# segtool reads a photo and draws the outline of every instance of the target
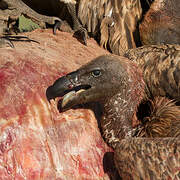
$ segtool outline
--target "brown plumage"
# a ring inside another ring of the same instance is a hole
[[[164,43],[175,44],[180,44],[180,13],[179,8],[180,10],[180,5],[179,0],[155,0],[150,7],[149,11],[146,14],[140,26],[140,34],[141,40],[143,45],[152,44],[160,44]]]
[[[179,179],[180,177],[179,171],[180,165],[180,139],[178,138],[140,138],[128,138],[130,139],[125,139],[120,142],[117,146],[115,153],[115,163],[118,168],[119,166],[119,171],[121,176],[123,180],[156,180]]]
[[[151,102],[151,113],[150,117],[145,118],[140,126],[137,131],[136,138],[130,138],[122,140],[117,145],[115,149],[115,163],[118,168],[119,173],[122,179],[144,179],[148,180],[152,179],[154,180],[169,179],[179,179],[180,177],[179,169],[180,167],[180,107],[175,105],[175,103],[167,99],[162,97],[158,98]]]
[[[155,99],[153,100],[149,100],[148,102],[149,112],[150,116],[146,117],[143,119],[142,120],[142,125],[144,126],[139,127],[138,134],[135,136],[142,137],[153,137],[151,138],[158,137],[179,137],[180,135],[180,121],[179,123],[180,117],[179,110],[180,110],[179,106],[176,106],[174,101],[168,99],[163,97],[155,97]]]
[[[149,97],[149,92],[153,93],[154,91],[151,92],[151,87],[148,92],[144,89],[149,87],[145,85],[141,69],[137,64],[123,57],[109,55],[99,57],[87,64],[83,66],[78,70],[58,79],[53,85],[48,88],[46,93],[48,100],[63,96],[59,103],[60,110],[64,111],[78,104],[93,102],[97,102],[101,105],[102,111],[102,115],[99,120],[102,135],[107,143],[114,148],[115,152],[114,158],[116,166],[120,175],[124,179],[159,179],[177,178],[180,166],[180,150],[178,146],[179,142],[180,124],[180,107],[176,106],[175,102],[164,97],[153,96],[153,100],[148,100],[148,107],[143,105],[147,99],[143,97]],[[143,62],[145,66],[151,66],[148,60]],[[159,65],[157,64],[163,65],[163,61],[155,61],[154,64]],[[138,125],[134,125],[137,120],[140,117]],[[157,73],[158,77],[161,78],[161,73]],[[141,106],[144,108],[140,110]]]
[[[152,97],[153,96],[165,96],[171,99],[175,99],[178,103],[180,100],[180,46],[178,45],[149,45],[138,48],[129,50],[124,54],[124,56],[137,63],[143,70],[144,80],[145,80],[148,92],[148,96]]]
[[[97,37],[97,33],[100,33],[100,44],[103,47],[107,48],[107,47],[111,50],[113,54],[117,54],[119,55],[123,54],[125,50],[136,47],[133,35],[136,29],[137,23],[140,20],[142,12],[141,5],[139,0],[120,0],[122,1],[114,0],[103,1],[97,0],[91,0],[90,2],[86,0],[79,0],[78,16],[84,27],[87,27],[88,31]],[[99,31],[100,28],[100,32]]]

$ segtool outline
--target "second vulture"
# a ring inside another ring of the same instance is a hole
[[[177,101],[179,100],[179,89],[180,83],[178,74],[180,70],[179,56],[180,52],[177,46],[162,46],[146,46],[146,47],[127,52],[127,56],[137,62],[133,62],[126,58],[113,55],[100,56],[76,71],[62,77],[55,81],[53,85],[48,88],[46,92],[47,98],[49,100],[59,97],[59,110],[64,111],[79,104],[97,102],[101,105],[102,115],[99,120],[102,135],[107,143],[115,150],[114,158],[115,164],[121,177],[125,179],[178,179],[180,176],[179,172],[180,164],[180,142],[179,138],[180,132],[180,109],[173,100],[170,100],[166,97],[161,97],[167,95]],[[174,94],[170,90],[174,88]],[[140,68],[137,63],[142,66]],[[143,106],[143,110],[139,109]]]

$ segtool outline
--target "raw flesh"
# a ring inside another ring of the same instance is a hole
[[[9,48],[4,48],[0,49],[0,180],[9,180],[14,179],[19,180],[30,179],[57,180],[79,180],[110,179],[109,173],[113,174],[114,168],[110,168],[113,164],[105,159],[106,155],[113,151],[103,142],[93,111],[86,109],[72,109],[61,114],[57,109],[55,100],[50,103],[46,100],[45,92],[47,87],[53,83],[55,79],[77,68],[88,61],[99,55],[108,53],[99,47],[94,40],[90,39],[87,47],[79,43],[71,34],[58,32],[57,36],[52,35],[52,32],[39,30],[27,34],[30,38],[39,41],[40,44],[32,42],[19,42],[15,43],[15,49]]]

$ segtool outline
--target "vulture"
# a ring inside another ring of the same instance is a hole
[[[55,35],[57,29],[60,28],[63,23],[63,20],[66,20],[69,24],[73,24],[72,27],[74,31],[74,35],[84,44],[87,45],[87,39],[89,36],[95,38],[99,42],[100,46],[105,48],[109,50],[114,54],[120,55],[124,53],[127,49],[136,47],[135,40],[136,35],[135,34],[137,25],[140,19],[141,19],[142,11],[140,0],[89,0],[91,1],[85,0],[45,0],[47,1],[39,0],[23,0],[27,5],[42,14],[59,17],[61,20],[57,20],[53,30]]]
[[[139,27],[140,34],[140,38],[143,45],[162,44],[167,44],[165,43],[174,44],[180,44],[180,5],[179,0],[155,0],[151,5],[149,10],[148,11],[145,15],[142,22]]]
[[[157,49],[158,54],[154,60],[151,58],[141,61],[142,67],[139,66],[137,62],[130,60],[126,57],[113,55],[105,55],[98,57],[77,70],[57,79],[52,86],[49,86],[46,91],[46,95],[48,100],[59,98],[58,108],[60,113],[78,105],[93,102],[98,102],[102,112],[101,117],[97,119],[100,125],[100,131],[106,143],[114,149],[114,161],[120,176],[124,179],[179,179],[180,175],[179,171],[180,165],[180,142],[179,138],[180,132],[180,107],[176,105],[176,95],[174,96],[175,100],[171,100],[167,97],[162,96],[161,92],[167,92],[172,88],[170,82],[174,80],[179,85],[180,81],[176,74],[180,70],[178,54],[178,50],[175,54],[167,48],[167,52],[172,55],[170,59],[167,54],[162,60],[158,60],[162,58],[160,50],[162,47],[156,49],[148,47],[150,51],[155,54]],[[154,86],[148,86],[147,80],[154,84],[152,76],[155,78],[157,92],[153,91]],[[161,83],[165,83],[163,87]],[[157,72],[154,76],[155,70]],[[166,62],[166,57],[168,62]],[[143,108],[141,113],[141,108]]]

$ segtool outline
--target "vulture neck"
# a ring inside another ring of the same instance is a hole
[[[101,104],[103,108],[103,114],[100,123],[102,130],[103,136],[106,142],[113,148],[115,148],[115,147],[119,141],[125,138],[131,137],[135,134],[136,128],[133,128],[134,120],[137,123],[136,115],[137,109],[144,96],[144,82],[142,76],[143,75],[134,68],[132,66],[131,68],[127,68],[127,71],[129,76],[127,81],[124,86],[125,87],[120,87],[120,90],[113,96],[109,98],[108,98],[103,102]]]

